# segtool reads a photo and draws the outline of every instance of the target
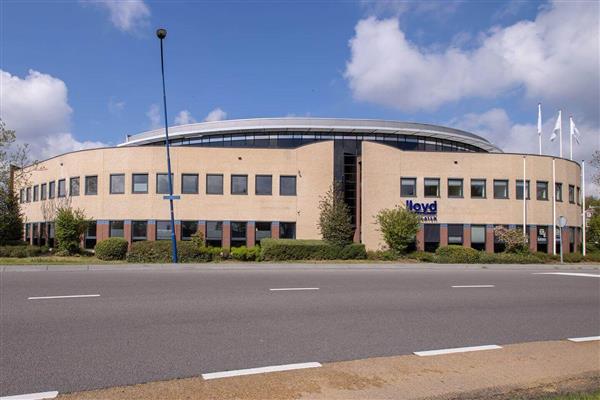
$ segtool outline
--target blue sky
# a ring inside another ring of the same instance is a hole
[[[510,151],[537,151],[537,140],[535,129],[538,100],[543,103],[545,152],[556,152],[556,143],[547,143],[558,108],[564,108],[564,137],[568,137],[568,114],[573,114],[588,146],[576,148],[576,158],[588,158],[591,148],[599,148],[598,51],[598,3],[594,2],[494,1],[463,2],[309,1],[298,2],[222,1],[3,1],[1,5],[1,24],[2,118],[41,156],[101,144],[118,144],[126,133],[138,133],[156,125],[158,115],[154,111],[161,102],[159,47],[154,32],[159,25],[167,28],[166,63],[169,122],[202,121],[212,112],[212,118],[241,118],[294,115],[299,116],[377,118],[446,124],[479,133]]]

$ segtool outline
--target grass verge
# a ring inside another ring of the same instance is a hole
[[[95,257],[69,256],[60,257],[56,256],[47,256],[45,257],[32,257],[22,258],[0,257],[0,265],[59,265],[74,264],[78,265],[97,264],[122,264],[126,261],[106,261],[100,260]]]

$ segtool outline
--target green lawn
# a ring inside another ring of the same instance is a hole
[[[48,264],[53,265],[76,264],[120,264],[125,262],[123,261],[103,261],[91,256],[69,256],[65,257],[49,256],[44,257],[38,257],[16,258],[0,257],[0,265],[33,265]]]

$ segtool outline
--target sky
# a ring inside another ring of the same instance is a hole
[[[569,118],[571,114],[582,136],[573,151],[575,161],[590,160],[593,151],[600,149],[600,6],[598,1],[252,1],[160,1],[140,0],[56,1],[0,0],[0,116],[21,142],[30,144],[33,157],[41,159],[77,149],[120,144],[127,134],[136,134],[163,124],[159,42],[154,33],[157,27],[166,27],[165,62],[169,125],[227,119],[292,116],[370,118],[439,124],[477,133],[509,152],[538,152],[537,103],[542,103],[543,154],[558,155],[558,140],[549,142],[559,109],[563,109],[563,153],[569,157]]]

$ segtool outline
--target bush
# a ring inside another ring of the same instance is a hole
[[[23,230],[23,218],[17,196],[7,187],[0,186],[0,245],[8,245],[12,242],[17,241],[22,238]]]
[[[80,248],[80,240],[87,227],[88,223],[82,210],[78,209],[73,209],[69,207],[62,207],[57,210],[55,222],[55,234],[57,245],[57,250],[64,253],[65,252],[70,255],[78,253]]]
[[[534,254],[530,253],[490,253],[480,252],[478,262],[484,264],[537,264],[546,262],[544,258],[539,257]]]
[[[95,254],[98,259],[103,260],[123,260],[126,258],[128,246],[128,243],[125,239],[117,237],[114,237],[98,242],[95,247]]]
[[[423,262],[434,262],[435,260],[435,256],[434,254],[430,252],[420,251],[417,251],[410,253],[406,256],[410,259],[414,259]]]
[[[399,254],[405,254],[408,248],[416,239],[416,234],[419,228],[420,221],[420,217],[416,214],[400,206],[393,209],[382,209],[376,216],[376,220],[379,226],[379,229],[383,235],[383,238],[389,249]]]
[[[9,245],[5,246],[0,246],[0,257],[20,258],[33,257],[40,256],[48,254],[48,247],[44,246],[18,245]]]
[[[131,249],[127,255],[127,261],[134,263],[172,263],[172,256],[171,241],[166,240],[162,241],[139,241],[132,244]],[[195,263],[217,261],[224,258],[223,249],[210,247],[202,247],[198,248],[192,241],[181,241],[177,243],[178,261],[182,263]]]
[[[596,251],[594,252],[586,252],[585,261],[600,262],[600,251]]]
[[[515,229],[508,229],[502,226],[498,226],[494,228],[494,233],[498,238],[505,246],[505,251],[508,253],[524,253],[528,252],[528,242],[527,237],[523,235],[523,232]]]
[[[563,258],[564,262],[571,263],[578,263],[584,260],[584,258],[582,254],[577,252],[578,253],[571,253],[563,254]]]
[[[273,239],[263,239],[261,242],[261,259],[269,261],[304,260],[322,260],[345,259],[365,259],[367,254],[363,244],[351,244],[344,246],[334,246],[324,241],[316,240]]]
[[[336,183],[331,186],[326,194],[320,199],[319,206],[320,214],[318,223],[318,227],[324,240],[329,243],[336,246],[344,246],[352,242],[353,228],[351,222],[351,217],[349,208],[344,199],[343,187],[338,183]]]
[[[379,250],[375,251],[367,251],[367,259],[371,260],[386,261],[392,261],[397,260],[398,256],[392,251],[390,250]]]
[[[240,261],[256,261],[260,259],[260,247],[256,246],[250,247],[249,248],[245,246],[238,247],[233,247],[230,251],[231,258]]]
[[[435,253],[435,262],[442,263],[475,263],[479,261],[479,256],[480,252],[474,249],[461,246],[457,245],[451,245],[447,246],[438,248]]]

